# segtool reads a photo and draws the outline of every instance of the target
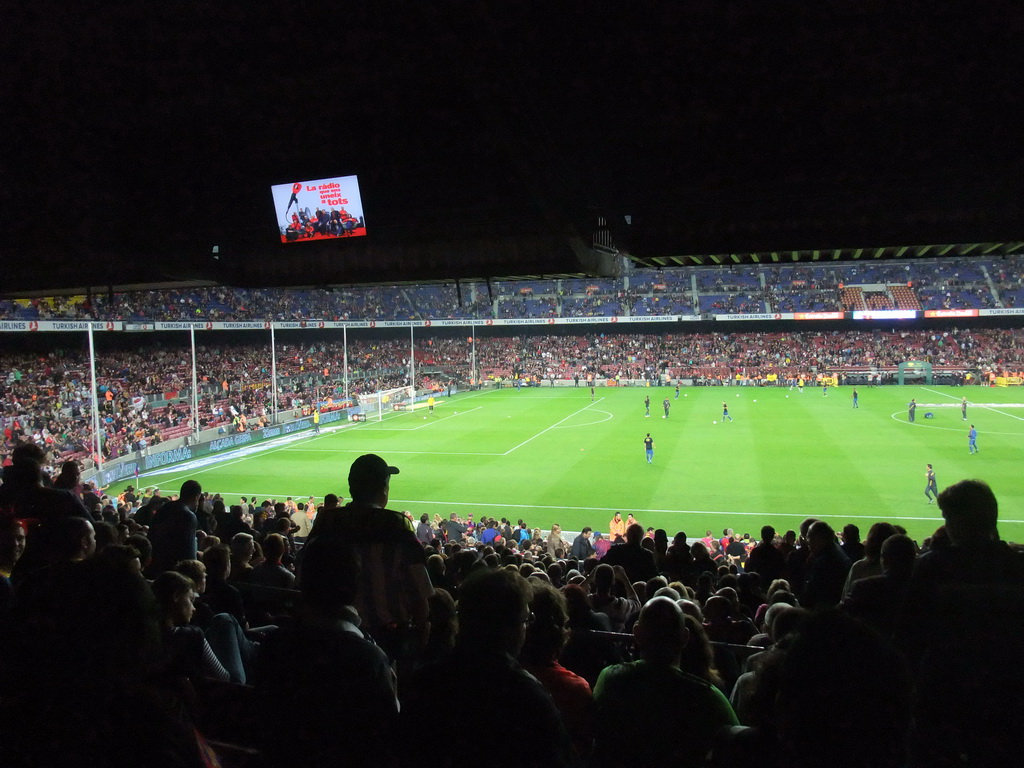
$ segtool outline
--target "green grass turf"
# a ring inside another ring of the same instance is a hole
[[[940,489],[964,478],[980,478],[991,484],[1001,504],[1000,528],[1003,539],[1024,541],[1024,406],[1024,389],[913,387],[859,388],[860,409],[852,409],[851,387],[830,388],[827,399],[819,389],[687,388],[676,401],[672,388],[598,388],[593,404],[588,388],[582,387],[487,391],[440,399],[434,415],[427,417],[425,404],[410,412],[385,414],[383,422],[354,425],[192,471],[171,470],[142,477],[141,484],[172,490],[191,477],[235,504],[240,495],[279,498],[347,494],[347,467],[360,453],[375,452],[402,469],[391,485],[391,507],[413,512],[505,517],[545,529],[555,522],[572,531],[587,525],[604,532],[614,511],[633,512],[640,523],[696,537],[728,527],[756,535],[766,522],[783,531],[814,515],[838,526],[854,521],[864,533],[878,519],[900,523],[919,541],[941,524],[939,510],[924,499],[925,463],[934,464]],[[967,430],[971,421],[978,427],[980,454],[968,455]],[[647,465],[642,442],[648,430],[656,441],[654,464]],[[919,402],[916,424],[907,423],[906,404],[912,396]],[[965,393],[971,403],[968,423],[962,422],[958,402]],[[722,399],[727,400],[734,422],[722,423]],[[669,419],[662,418],[661,401],[668,396],[672,405]],[[643,400],[651,395],[651,418],[645,418]]]

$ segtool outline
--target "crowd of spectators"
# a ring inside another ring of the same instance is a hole
[[[1012,764],[1017,749],[1010,734],[1024,697],[1024,669],[1014,661],[1024,626],[1024,551],[999,539],[997,499],[982,481],[962,480],[938,494],[944,524],[920,544],[891,522],[879,521],[866,532],[812,518],[784,534],[765,524],[756,538],[727,529],[701,537],[646,528],[630,514],[569,535],[554,523],[545,532],[526,521],[423,514],[418,521],[387,506],[392,482],[400,482],[399,470],[373,454],[357,458],[348,472],[349,503],[339,494],[293,500],[225,499],[190,479],[166,499],[155,487],[111,497],[72,481],[48,488],[43,449],[23,441],[0,485],[0,740],[6,765],[206,766],[214,753],[227,765],[388,765],[705,766],[924,766]],[[500,744],[487,736],[434,740],[432,722],[514,726],[526,741]],[[280,711],[296,715],[277,728]],[[61,723],[39,739],[44,723]]]
[[[197,347],[198,419],[193,420],[191,348],[184,346],[151,345],[143,352],[107,351],[96,354],[97,395],[104,456],[108,460],[191,433],[194,420],[200,429],[221,428],[241,431],[263,424],[271,417],[274,404],[269,350],[261,346],[236,342]],[[82,350],[55,350],[46,354],[12,353],[0,355],[0,368],[8,373],[0,382],[0,425],[7,450],[21,436],[32,437],[61,458],[87,456],[92,444],[92,396],[89,358]],[[279,345],[276,351],[278,410],[297,408],[328,397],[339,399],[345,394],[340,382],[344,368],[344,346],[340,343],[306,347]],[[349,396],[406,385],[409,348],[391,339],[349,346]]]
[[[710,314],[752,314],[763,313],[770,304],[766,302],[764,293],[754,293],[738,292],[727,294],[712,294],[704,293],[700,295],[699,305],[702,312]]]
[[[483,378],[524,375],[543,380],[581,378],[659,379],[700,378],[727,380],[739,373],[764,379],[773,372],[783,379],[808,375],[810,371],[892,368],[907,360],[922,360],[935,366],[971,370],[1019,371],[1024,363],[1024,337],[1019,330],[953,329],[946,331],[841,331],[827,332],[699,333],[546,335],[477,338],[476,358]],[[460,344],[453,342],[440,346],[457,350]]]
[[[244,321],[485,319],[723,314],[843,310],[842,287],[867,286],[885,306],[901,307],[893,292],[910,290],[914,303],[927,310],[1016,307],[1024,292],[1024,259],[1017,255],[996,259],[957,258],[878,264],[854,262],[825,265],[693,267],[660,270],[634,270],[619,278],[587,278],[425,285],[353,286],[336,288],[276,289],[246,289],[226,287],[197,287],[70,297],[0,300],[0,319],[90,319],[141,322],[165,320]]]
[[[475,345],[476,374],[472,369],[473,345],[469,337],[418,337],[412,346],[406,339],[348,339],[349,397],[409,385],[409,354],[416,356],[417,386],[429,388],[438,383],[517,378],[538,381],[603,378],[660,380],[688,378],[727,382],[738,374],[763,381],[772,373],[782,381],[816,372],[890,369],[907,360],[927,361],[937,367],[970,371],[1024,371],[1024,335],[1016,329],[953,329],[946,331],[863,331],[694,334],[690,333],[478,336]],[[104,459],[112,459],[193,432],[191,348],[166,344],[149,346],[144,352],[102,351],[96,355],[97,393]],[[82,350],[55,350],[46,354],[0,353],[0,369],[8,373],[0,382],[0,423],[6,450],[23,435],[46,445],[55,458],[86,457],[92,445],[92,406],[89,359]],[[225,342],[197,346],[198,428],[242,430],[266,423],[274,409],[269,348],[249,343]],[[344,367],[346,348],[340,340],[307,345],[283,344],[276,349],[279,411],[345,398]]]

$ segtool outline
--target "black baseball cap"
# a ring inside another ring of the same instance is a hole
[[[400,470],[396,467],[389,466],[385,460],[374,454],[366,454],[359,457],[352,463],[348,478],[350,492],[354,495],[360,490],[375,491],[384,487],[391,475],[399,474]]]

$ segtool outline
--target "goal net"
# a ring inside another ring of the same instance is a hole
[[[369,420],[381,421],[384,413],[411,409],[414,398],[414,391],[412,387],[402,387],[370,393],[362,394],[357,396],[359,406],[363,415]]]

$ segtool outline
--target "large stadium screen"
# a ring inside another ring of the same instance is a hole
[[[272,186],[272,192],[281,242],[285,243],[308,242],[366,235],[366,230],[357,176],[348,176],[286,183]]]

